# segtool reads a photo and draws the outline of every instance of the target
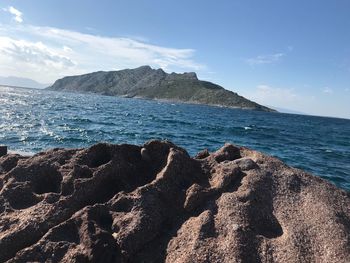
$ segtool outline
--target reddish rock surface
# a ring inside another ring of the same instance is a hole
[[[277,159],[249,149],[226,145],[215,153],[202,152],[194,158],[190,158],[186,151],[168,142],[151,141],[142,146],[98,144],[90,148],[69,150],[57,149],[37,154],[32,157],[22,157],[18,155],[6,155],[0,158],[0,262],[212,262],[350,262],[350,195],[322,179],[287,166]]]

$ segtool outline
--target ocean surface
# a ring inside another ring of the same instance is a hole
[[[5,87],[0,87],[0,143],[8,146],[9,150],[34,153],[54,147],[86,147],[98,142],[142,144],[146,141],[152,139],[167,139],[184,148],[192,155],[206,148],[213,152],[227,142],[249,147],[277,157],[281,159],[291,166],[303,169],[328,180],[345,189],[350,190],[350,120],[311,116],[260,112],[195,105],[113,97],[88,94],[60,93],[51,91]]]

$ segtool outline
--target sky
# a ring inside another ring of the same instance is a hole
[[[116,70],[147,65],[170,72],[196,72],[200,79],[211,81],[264,105],[288,109],[314,115],[350,118],[350,1],[346,0],[283,0],[239,0],[202,1],[136,0],[114,1],[101,0],[97,1],[87,0],[1,0],[0,5],[0,76],[13,76],[30,78],[39,82],[49,84],[64,76],[81,74],[101,70]]]

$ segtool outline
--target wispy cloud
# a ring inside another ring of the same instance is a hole
[[[292,102],[296,100],[297,96],[292,88],[277,88],[269,86],[270,85],[261,84],[256,87],[256,90],[254,95],[253,95],[257,101],[260,101],[264,103],[279,102]]]
[[[304,102],[304,98],[297,93],[295,89],[291,88],[283,87],[275,87],[265,84],[260,84],[250,91],[246,93],[242,94],[246,96],[246,97],[263,105],[274,107],[284,108],[294,110],[300,110],[300,105]],[[309,97],[308,100],[312,100]]]
[[[334,104],[336,94],[335,89],[331,99],[321,93],[324,89],[319,89],[319,91],[310,88],[306,89],[305,88],[301,89],[289,87],[277,87],[265,84],[261,84],[251,90],[247,89],[247,91],[241,93],[248,98],[261,104],[282,109],[288,109],[315,115],[328,116],[341,116],[349,119],[348,95],[342,94],[342,98],[338,97],[336,104]]]
[[[59,69],[66,67],[71,67],[77,64],[69,58],[60,54],[49,48],[41,42],[31,42],[23,40],[15,40],[11,38],[5,37],[0,37],[0,51],[2,56],[11,58],[15,61],[20,61],[26,63],[31,63],[37,65],[37,66],[52,67]],[[65,50],[66,46],[62,48]]]
[[[281,58],[285,56],[285,53],[274,53],[276,54],[259,55],[255,57],[246,59],[245,61],[248,65],[252,66],[264,64],[270,64],[275,63],[281,60]]]
[[[21,23],[23,22],[22,14],[23,16],[22,12],[21,12],[17,9],[12,6],[7,7],[9,8],[3,8],[3,11],[11,13],[11,14],[15,16],[13,18],[16,22]]]
[[[333,94],[333,89],[332,89],[328,87],[324,87],[322,91],[324,93],[329,94]]]
[[[23,77],[29,77],[41,82],[48,83],[53,81],[60,77],[67,75],[80,74],[100,70],[107,70],[129,68],[137,67],[141,65],[150,65],[154,67],[160,67],[169,71],[200,71],[206,69],[205,65],[199,63],[194,60],[195,50],[190,48],[175,48],[153,45],[149,42],[145,42],[127,37],[108,37],[51,27],[43,27],[23,24],[11,25],[3,25],[0,31],[0,71],[2,75],[20,75]],[[9,68],[8,65],[13,65],[15,70]]]

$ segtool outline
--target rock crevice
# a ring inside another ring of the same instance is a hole
[[[0,158],[0,262],[50,261],[55,262],[304,262],[346,262],[350,257],[350,198],[346,192],[321,179],[287,166],[277,159],[249,149],[228,144],[214,153],[203,151],[194,158],[190,157],[185,150],[169,142],[149,141],[142,146],[98,144],[86,149],[65,150],[55,149],[28,157],[5,155]]]

